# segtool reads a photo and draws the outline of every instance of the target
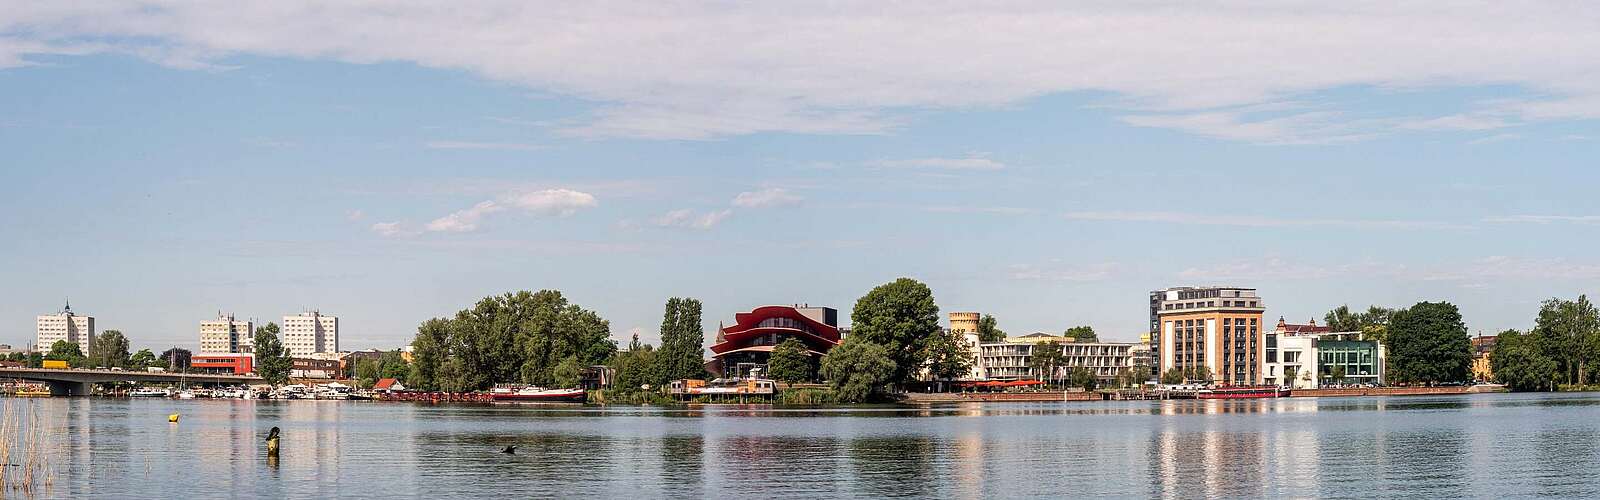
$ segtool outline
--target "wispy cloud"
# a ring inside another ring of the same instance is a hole
[[[420,231],[408,228],[404,223],[396,221],[394,222],[381,222],[372,224],[369,229],[374,233],[386,237],[405,237],[419,235]]]
[[[653,219],[652,224],[661,227],[672,227],[696,229],[709,229],[719,224],[732,215],[732,210],[725,209],[701,213],[688,209],[679,209],[670,211]]]
[[[1019,264],[1008,266],[1004,275],[1013,280],[1030,281],[1078,282],[1104,281],[1124,272],[1125,265],[1115,262],[1109,262],[1090,264],[1079,264],[1056,260],[1040,264]]]
[[[906,159],[894,159],[876,160],[865,162],[867,166],[885,168],[929,169],[942,170],[1000,170],[1006,168],[1005,164],[982,156],[974,155],[975,156],[945,158],[937,157]]]
[[[423,144],[430,149],[455,150],[487,150],[510,151],[532,151],[546,149],[546,147],[538,144],[503,142],[481,142],[459,141],[430,141]]]
[[[497,200],[486,200],[466,209],[455,212],[429,222],[426,226],[427,231],[440,232],[468,232],[477,230],[482,219],[488,215],[512,209],[518,209],[531,214],[558,217],[572,216],[580,210],[597,206],[597,199],[592,194],[566,189],[547,189],[538,191],[506,195]]]
[[[1505,216],[1493,216],[1484,218],[1483,221],[1487,223],[1526,223],[1546,225],[1560,223],[1589,224],[1600,223],[1600,215],[1507,215]]]
[[[1319,226],[1340,227],[1405,229],[1410,228],[1465,229],[1471,226],[1444,222],[1404,220],[1360,219],[1292,218],[1243,215],[1223,215],[1176,212],[1104,211],[1078,211],[1064,213],[1063,217],[1072,220],[1126,222],[1170,223],[1175,224],[1256,227],[1315,227]]]
[[[755,191],[739,193],[732,201],[732,206],[744,208],[765,208],[798,205],[805,199],[782,188],[767,188]]]

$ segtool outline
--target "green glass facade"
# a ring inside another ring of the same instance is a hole
[[[1336,366],[1344,368],[1344,383],[1355,383],[1378,382],[1380,374],[1378,344],[1374,341],[1336,341],[1324,340],[1317,343],[1319,375],[1323,380],[1333,383],[1341,383],[1330,378]]]

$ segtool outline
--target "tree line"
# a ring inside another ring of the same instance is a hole
[[[1490,366],[1496,380],[1517,391],[1545,391],[1566,388],[1586,390],[1600,371],[1600,313],[1586,295],[1581,295],[1575,300],[1553,298],[1543,302],[1538,310],[1533,328],[1527,331],[1507,330],[1498,334],[1495,344],[1489,355]]]

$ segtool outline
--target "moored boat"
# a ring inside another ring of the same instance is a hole
[[[1276,386],[1233,386],[1199,390],[1196,394],[1197,399],[1252,399],[1286,397],[1289,395],[1289,391]]]
[[[156,397],[161,398],[170,397],[173,393],[168,389],[162,389],[143,387],[129,392],[129,397]]]
[[[586,392],[582,389],[546,389],[538,387],[529,386],[520,388],[506,387],[496,387],[491,392],[492,401],[503,402],[561,402],[582,403],[587,401]]]

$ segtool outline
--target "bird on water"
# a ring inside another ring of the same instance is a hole
[[[271,428],[265,440],[267,445],[267,453],[269,457],[277,457],[279,454],[279,441],[280,429],[276,426]]]
[[[500,453],[507,454],[515,454],[517,446],[513,445],[507,445]]]

